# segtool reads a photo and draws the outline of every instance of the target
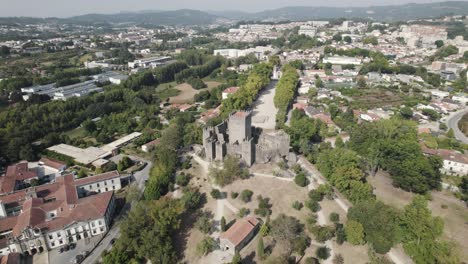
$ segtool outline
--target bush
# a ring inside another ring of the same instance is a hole
[[[364,229],[362,225],[358,222],[353,220],[349,220],[346,225],[345,231],[347,240],[350,243],[354,245],[359,245],[364,244]]]
[[[239,217],[243,217],[249,214],[250,212],[251,211],[247,208],[241,208],[238,213]]]
[[[325,246],[326,247],[320,247],[316,250],[316,254],[319,259],[321,259],[325,260],[329,258],[330,256],[330,252],[329,248]]]
[[[320,226],[316,225],[314,226],[310,226],[308,227],[310,232],[314,235],[316,240],[319,242],[323,243],[328,240],[334,237],[334,228],[330,226]]]
[[[338,213],[334,212],[330,213],[330,214],[329,218],[331,222],[335,223],[339,222],[340,216]]]
[[[303,172],[299,172],[301,173],[298,173],[295,177],[294,181],[298,186],[303,187],[307,186],[309,183],[309,181]]]
[[[221,199],[222,197],[222,193],[217,189],[212,189],[212,192],[211,190],[210,194],[214,199]]]
[[[342,244],[343,244],[346,239],[346,236],[343,224],[335,224],[335,228],[336,240],[337,244],[341,245]]]
[[[200,89],[206,88],[208,86],[199,78],[189,78],[188,80],[187,78],[187,83],[191,85],[193,89],[199,90]]]
[[[318,264],[320,263],[318,259],[316,258],[311,257],[307,257],[305,260],[305,264]]]
[[[230,194],[232,199],[236,199],[238,197],[239,193],[235,192],[231,192],[231,194]]]
[[[207,234],[211,233],[213,228],[212,222],[210,216],[210,212],[206,211],[204,211],[200,213],[196,222],[195,223],[196,228],[198,228],[202,233]]]
[[[197,253],[201,256],[207,255],[209,253],[213,251],[216,247],[216,241],[212,238],[208,236],[207,236],[198,244],[197,245]]]
[[[260,194],[257,198],[259,204],[257,209],[255,209],[254,213],[263,217],[268,216],[266,215],[271,215],[271,209],[270,209],[272,206],[273,205],[269,204],[269,198],[263,198]]]
[[[246,189],[241,192],[241,200],[245,203],[247,203],[251,201],[251,196],[252,198],[253,192],[250,190]]]
[[[301,202],[297,201],[295,201],[292,205],[293,208],[299,211],[300,210],[302,209],[303,205]]]
[[[184,173],[182,173],[176,176],[176,184],[180,186],[187,186],[190,180],[190,176]]]
[[[318,202],[317,201],[309,200],[307,202],[306,200],[305,206],[313,212],[318,212],[321,208]]]

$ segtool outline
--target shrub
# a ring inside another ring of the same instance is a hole
[[[184,173],[182,173],[176,176],[176,184],[180,186],[187,186],[190,180],[190,176]]]
[[[303,205],[301,202],[297,201],[295,201],[292,205],[293,208],[299,211],[300,210],[302,209]]]
[[[318,212],[321,208],[318,202],[317,201],[309,200],[307,202],[306,200],[305,206],[311,210],[311,211],[315,213],[316,212]]]
[[[238,197],[239,193],[235,192],[231,192],[231,194],[230,194],[232,199],[236,199]]]
[[[212,189],[211,193],[209,194],[215,199],[221,199],[222,197],[222,193],[217,189]]]
[[[253,192],[250,190],[246,189],[241,192],[241,200],[246,203],[250,202],[251,200],[251,196],[252,198]]]
[[[329,248],[325,246],[326,247],[320,247],[316,250],[316,254],[319,259],[321,259],[325,260],[329,258],[330,256],[330,252]]]
[[[348,242],[354,245],[359,245],[364,244],[364,229],[362,225],[358,222],[353,220],[349,220],[346,224],[345,233],[346,233],[346,237]]]
[[[212,222],[210,216],[210,212],[206,211],[203,211],[198,217],[197,222],[196,220],[195,225],[202,233],[207,234],[211,233],[212,231],[212,226],[213,228]]]
[[[241,208],[238,213],[239,217],[243,217],[249,214],[250,212],[250,210],[246,208]]]
[[[258,207],[259,208],[255,209],[254,213],[263,217],[264,217],[271,214],[271,209],[269,209],[273,206],[270,204],[269,203],[269,198],[263,198],[260,194],[257,198],[258,202],[259,202]]]
[[[335,223],[339,222],[340,216],[338,213],[334,212],[332,212],[331,214],[330,212],[329,218],[331,222]]]
[[[198,245],[197,243],[197,248],[196,250],[199,255],[202,256],[206,255],[211,252],[216,248],[216,241],[212,238],[208,236],[206,236]]]
[[[299,172],[301,173],[298,173],[295,177],[294,181],[298,186],[303,187],[307,186],[309,183],[309,181],[303,172]]]

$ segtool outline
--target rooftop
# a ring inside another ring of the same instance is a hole
[[[251,216],[246,217],[238,220],[225,232],[220,235],[220,239],[226,239],[230,241],[234,246],[238,246],[256,227],[259,223],[259,222],[255,217]]]

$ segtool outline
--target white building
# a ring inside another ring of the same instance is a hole
[[[300,28],[298,32],[299,35],[304,35],[310,37],[315,37],[317,32],[317,29],[315,27],[306,25],[302,25],[304,26],[300,26]]]
[[[331,57],[326,57],[323,59],[323,63],[330,63],[334,65],[361,65],[362,63],[362,59],[357,58],[353,57],[339,56],[329,56]]]

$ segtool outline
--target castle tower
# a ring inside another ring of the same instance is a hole
[[[245,140],[250,140],[252,131],[251,124],[251,111],[239,111],[230,115],[228,123],[229,136],[229,140],[230,144],[236,143],[241,144]]]

